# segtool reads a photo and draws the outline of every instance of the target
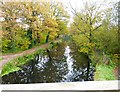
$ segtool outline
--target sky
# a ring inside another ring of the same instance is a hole
[[[107,1],[107,3],[105,3],[106,5],[104,5],[103,9],[104,7],[105,9],[105,6],[108,7],[109,7],[108,4],[110,2],[117,2],[120,0],[53,0],[56,1],[62,2],[66,7],[67,5],[67,9],[69,16],[70,14],[71,20],[72,22],[73,15],[71,11],[71,7],[72,6],[74,8],[78,10],[78,11],[82,9],[83,9],[83,1],[91,2],[92,1],[99,3],[97,4],[104,2],[102,1]],[[33,1],[52,1],[50,0],[1,0],[4,1],[8,2],[13,1],[17,1],[15,2],[22,1],[28,1],[26,2]],[[0,18],[1,21],[3,19],[1,18]],[[71,5],[70,7],[70,3]]]
[[[83,6],[84,3],[82,2],[87,1],[89,5],[90,2],[97,2],[96,5],[102,4],[103,5],[102,8],[103,9],[108,8],[106,7],[111,7],[110,3],[109,5],[110,2],[114,3],[119,1],[120,0],[57,0],[61,2],[66,6],[67,6],[67,10],[69,15],[70,15],[70,20],[72,23],[73,19],[73,15],[71,11],[71,5],[72,7],[73,8],[79,11],[79,10],[83,9],[84,5]],[[103,4],[104,1],[107,2]]]
[[[83,1],[87,1],[89,3],[90,2],[94,2],[92,1],[97,2],[97,4],[103,3],[105,1],[107,2],[105,4],[103,8],[105,8],[105,6],[108,7],[109,7],[108,3],[113,2],[118,2],[119,0],[60,0],[60,3],[61,2],[66,6],[69,8],[67,9],[69,13],[70,9],[71,11],[70,3],[72,7],[77,9],[78,10],[82,9],[83,7]],[[58,0],[58,1],[59,1],[59,0]]]

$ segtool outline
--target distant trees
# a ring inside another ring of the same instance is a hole
[[[116,7],[118,7],[118,2],[114,3],[112,3],[113,5],[111,9],[110,11],[110,9],[107,11],[105,12],[107,12],[105,17],[102,21],[102,23],[103,25],[99,28],[97,32],[95,32],[95,35],[94,35],[98,45],[99,45],[99,49],[107,54],[116,55],[114,54],[118,55],[120,54],[119,45],[119,36],[118,21],[117,8],[113,8]]]
[[[65,34],[61,32],[62,30],[64,33],[67,29],[67,23],[63,23],[61,22],[63,21],[67,21],[67,20],[69,17],[67,13],[62,5],[62,3],[56,2],[1,2],[1,7],[0,5],[1,11],[1,18],[5,19],[2,22],[1,20],[2,32],[2,52],[6,52],[11,51],[13,52],[17,50],[24,50],[33,47],[33,46],[48,42],[49,40],[53,40],[61,34]],[[60,24],[62,23],[62,25]]]

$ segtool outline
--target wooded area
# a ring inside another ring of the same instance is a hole
[[[53,40],[57,38],[62,34],[67,32],[68,31],[67,26],[67,20],[69,16],[68,16],[66,11],[63,8],[63,7],[62,3],[50,2],[39,2],[41,3],[35,2],[4,2],[6,3],[1,3],[1,10],[2,16],[0,17],[4,18],[4,21],[1,22],[2,30],[2,51],[3,53],[10,52],[14,52],[18,50],[23,50],[33,48],[31,47],[45,43],[46,43],[51,40]]]

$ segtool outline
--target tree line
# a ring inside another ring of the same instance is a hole
[[[2,2],[0,3],[1,13],[1,19],[2,19],[1,23],[2,29],[1,28],[2,38],[1,42],[2,44],[2,51],[3,53],[10,52],[15,52],[19,50],[25,50],[33,47],[34,46],[49,42],[50,41],[54,40],[64,33],[66,33],[68,30],[67,25],[69,16],[64,8],[63,4],[59,2],[54,2],[55,1],[51,2]]]
[[[119,43],[119,33],[117,21],[118,21],[118,17],[117,12],[119,8],[118,6],[118,2],[116,3],[112,3],[112,5],[108,4],[109,6],[110,7],[106,7],[101,4],[102,3],[92,2],[84,2],[83,7],[84,8],[80,10],[74,9],[70,3],[71,9],[71,11],[74,17],[73,18],[73,22],[70,23],[70,27],[67,26],[69,22],[69,17],[68,12],[63,4],[59,2],[52,1],[50,2],[2,2],[0,3],[1,13],[1,18],[4,18],[1,22],[2,30],[1,28],[2,38],[1,42],[2,44],[2,51],[3,53],[10,52],[14,52],[18,50],[24,50],[32,48],[34,46],[49,42],[58,38],[61,36],[65,35],[65,34],[70,36],[71,37],[73,42],[79,47],[79,52],[87,54],[94,61],[98,61],[101,59],[97,56],[100,55],[105,54],[115,56],[119,56],[120,51],[119,48],[120,48]]]

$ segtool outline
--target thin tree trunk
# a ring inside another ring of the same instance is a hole
[[[91,61],[88,56],[91,54],[89,52],[89,55],[87,55],[88,59],[87,70],[87,79],[85,80],[89,81],[89,75],[90,65],[90,61]],[[89,43],[93,42],[92,41],[92,34],[90,29],[89,39]]]
[[[50,53],[50,52],[47,48],[46,50],[48,54],[49,59],[51,62],[52,59]]]
[[[90,60],[88,60],[87,69],[87,76],[86,80],[89,81],[89,76],[90,64]]]
[[[48,43],[49,39],[50,32],[48,32],[48,34],[46,38],[46,43]]]

